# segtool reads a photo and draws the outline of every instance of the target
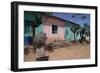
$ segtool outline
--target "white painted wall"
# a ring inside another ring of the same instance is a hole
[[[10,70],[10,52],[11,54],[10,50],[11,52],[10,45],[11,45],[10,42],[11,38],[10,40],[10,30],[11,29],[10,25],[11,27],[10,23],[11,19],[10,21],[11,17],[10,10],[10,2],[15,0],[1,0],[0,1],[0,73],[12,73]],[[99,6],[100,0],[20,0],[23,1],[42,2],[50,3],[54,3],[69,4],[76,4],[87,5],[91,5],[98,6],[99,12],[97,13],[100,13],[100,4]],[[94,72],[92,73],[99,73],[100,71],[100,66],[97,67],[87,68],[79,68],[75,69],[77,68],[71,69],[65,69],[55,70],[51,70],[47,71],[49,70],[41,71],[34,71],[37,73],[56,73],[54,72],[58,73],[62,73],[60,72],[67,73],[88,73],[86,72],[90,73]],[[99,48],[98,51],[98,55],[100,56],[100,50]],[[98,37],[100,37],[100,33],[99,32]],[[99,65],[100,63],[100,57],[99,58]],[[30,73],[33,73],[31,70]],[[100,16],[100,14],[97,15]],[[100,17],[97,18],[100,19]],[[98,23],[99,25],[100,23],[100,22]],[[100,27],[100,25],[97,26]],[[100,31],[100,29],[97,30]],[[100,39],[100,38],[98,39],[99,41]],[[99,44],[100,42],[100,41],[98,42]],[[100,48],[100,46],[98,47]],[[23,73],[22,71],[21,73]],[[17,1],[19,0],[16,0]]]

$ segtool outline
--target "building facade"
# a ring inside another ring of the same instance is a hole
[[[38,25],[40,26],[36,27],[35,28],[35,35],[36,35],[41,32],[46,33],[47,37],[47,42],[54,41],[65,40],[69,41],[73,41],[74,39],[74,34],[71,30],[70,27],[66,26],[68,24],[68,25],[72,25],[72,26],[76,24],[69,22],[66,24],[65,22],[68,22],[66,20],[53,16],[51,16],[43,15],[41,19],[42,19],[42,23]],[[24,33],[24,37],[27,37],[24,39],[26,41],[28,40],[26,38],[29,37],[28,39],[31,43],[32,41],[33,36],[32,35],[33,33],[31,24],[27,24],[25,25],[29,25],[24,27],[26,27],[24,31],[26,31],[26,33]],[[80,34],[79,33],[76,39],[77,40],[81,39],[80,38]]]

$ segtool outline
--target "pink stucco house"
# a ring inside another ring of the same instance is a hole
[[[24,15],[25,15],[24,18],[25,23],[24,38],[25,38],[24,40],[25,44],[32,44],[32,43],[34,36],[35,36],[39,33],[41,32],[46,33],[47,37],[47,41],[51,41],[64,40],[71,41],[75,40],[75,37],[78,37],[76,38],[77,40],[81,39],[80,33],[79,32],[77,36],[77,31],[75,34],[71,29],[71,28],[78,27],[80,27],[80,25],[70,21],[66,19],[60,18],[58,16],[54,16],[41,13],[42,15],[42,17],[40,18],[33,16],[36,14],[33,12],[28,12],[26,11]],[[33,30],[32,25],[35,25],[34,22],[35,24],[35,21],[36,21],[36,24],[38,25],[38,26],[34,28],[34,33]],[[37,23],[39,21],[37,21],[36,20],[39,20],[40,22],[41,23]]]
[[[47,40],[47,41],[51,41],[64,40],[64,33],[65,35],[64,31],[65,32],[64,28],[65,20],[62,19],[54,16],[50,16],[44,15],[42,17],[42,23],[43,27],[42,25],[43,29],[43,32],[46,33],[48,39]]]

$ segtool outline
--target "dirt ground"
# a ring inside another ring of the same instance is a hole
[[[90,44],[76,44],[78,45],[74,45],[67,47],[55,49],[54,50],[53,52],[49,52],[49,60],[64,60],[77,59],[85,59],[90,58]],[[26,62],[35,61],[36,59],[36,54],[31,50],[30,49],[29,54],[25,55],[24,56],[24,61]]]

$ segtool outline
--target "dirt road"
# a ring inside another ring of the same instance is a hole
[[[90,44],[80,44],[76,45],[73,45],[68,47],[55,49],[53,52],[49,52],[49,60],[66,60],[70,59],[68,60],[73,59],[83,59],[90,58]],[[24,55],[24,61],[27,61],[25,62],[30,61],[35,61],[36,57],[36,54],[31,51],[30,51],[28,55]]]

